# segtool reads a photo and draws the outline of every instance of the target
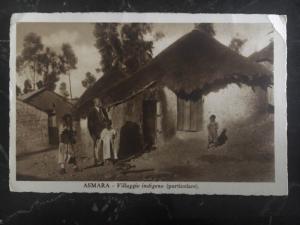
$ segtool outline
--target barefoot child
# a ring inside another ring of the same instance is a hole
[[[71,164],[74,171],[77,171],[78,169],[76,162],[76,159],[74,153],[74,146],[76,142],[75,137],[75,132],[73,127],[72,116],[69,114],[65,114],[62,119],[63,120],[60,135],[60,139],[58,157],[58,163],[60,166],[60,173],[62,174],[66,173],[65,164]]]
[[[105,164],[109,163],[110,160],[117,160],[117,153],[115,148],[114,150],[114,142],[116,134],[116,132],[112,127],[112,123],[109,119],[106,123],[106,128],[102,131],[100,136],[100,140],[102,144],[103,154],[103,159]]]
[[[208,131],[208,150],[211,147],[215,147],[217,143],[218,137],[218,123],[216,121],[216,117],[215,115],[211,115],[210,118],[210,122],[207,127]]]

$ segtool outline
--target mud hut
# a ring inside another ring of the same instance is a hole
[[[250,55],[248,58],[252,61],[260,64],[267,68],[269,71],[273,72],[274,52],[274,46],[273,42],[270,42],[266,47]],[[268,86],[267,91],[268,111],[272,113],[274,112],[274,100],[273,85],[269,87]]]
[[[272,73],[262,66],[233,51],[205,33],[198,30],[193,30],[176,41],[158,55],[149,63],[137,72],[128,77],[121,74],[117,81],[106,82],[101,77],[94,86],[82,95],[75,107],[76,111],[82,113],[90,103],[91,99],[97,96],[101,98],[105,106],[110,109],[109,113],[114,127],[118,133],[117,147],[121,156],[138,152],[144,148],[162,145],[175,136],[182,138],[188,138],[197,134],[202,131],[205,123],[204,115],[205,109],[204,97],[227,87],[229,85],[256,87],[257,85],[264,91],[272,82]],[[251,97],[254,103],[257,97]],[[212,102],[210,104],[215,105],[220,103]]]
[[[35,91],[30,92],[19,97],[19,100],[23,101],[23,102],[28,104],[43,112],[45,112],[48,116],[49,139],[49,143],[52,145],[58,145],[59,141],[58,132],[58,128],[62,120],[63,115],[67,113],[71,113],[72,111],[73,104],[72,104],[62,96],[56,93],[45,88],[41,88]]]

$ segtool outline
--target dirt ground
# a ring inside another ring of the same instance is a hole
[[[227,128],[228,141],[222,146],[215,149],[207,150],[207,144],[206,135],[198,133],[186,140],[177,137],[161,148],[150,151],[130,158],[126,160],[122,160],[113,165],[108,165],[97,167],[91,167],[92,163],[92,154],[87,155],[81,154],[78,158],[80,172],[75,172],[67,166],[67,173],[63,175],[59,175],[57,161],[57,149],[53,149],[48,151],[30,155],[17,159],[17,180],[46,180],[101,181],[116,180],[120,181],[124,180],[131,181],[137,180],[142,181],[217,181],[236,181],[251,182],[263,181],[268,182],[274,180],[274,153],[273,138],[274,134],[273,121],[273,115],[265,115],[256,118],[254,123],[233,124]]]

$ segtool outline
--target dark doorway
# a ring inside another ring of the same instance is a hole
[[[137,123],[131,122],[132,121],[127,121],[121,129],[120,134],[120,144],[119,155],[120,159],[123,159],[131,156],[138,153],[142,151],[142,145],[140,128]]]
[[[143,103],[143,129],[144,141],[145,147],[152,147],[156,142],[156,103],[158,103],[154,100],[145,100]]]
[[[55,146],[59,145],[59,133],[56,120],[56,115],[50,114],[48,116],[48,127],[49,143],[51,145],[55,145]]]

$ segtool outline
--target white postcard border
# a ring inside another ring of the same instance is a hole
[[[243,14],[195,14],[173,13],[21,13],[12,15],[10,33],[10,156],[9,161],[10,175],[10,190],[17,192],[86,192],[109,193],[133,193],[137,194],[146,193],[153,193],[160,194],[164,193],[175,194],[210,194],[243,195],[288,195],[287,158],[287,122],[286,81],[287,77],[286,62],[287,55],[286,40],[286,17],[275,15]],[[198,23],[202,22],[219,23],[272,23],[276,32],[274,32],[274,100],[275,112],[274,120],[275,124],[274,128],[275,174],[275,182],[149,182],[143,181],[135,182],[123,181],[119,182],[115,181],[34,181],[17,181],[16,178],[16,80],[16,23],[20,22],[140,22],[163,23]],[[171,184],[175,187],[168,188]],[[189,187],[184,187],[184,185],[189,185]]]

